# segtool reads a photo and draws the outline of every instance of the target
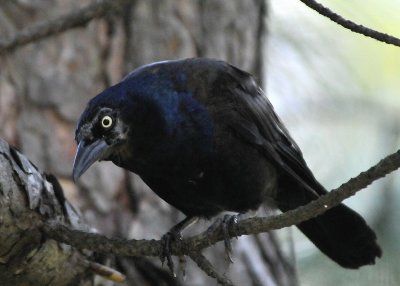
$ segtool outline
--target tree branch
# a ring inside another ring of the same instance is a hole
[[[230,280],[223,276],[219,275],[210,262],[207,258],[200,253],[198,252],[192,252],[190,253],[189,254],[190,258],[197,264],[199,268],[203,270],[209,277],[215,278],[220,285],[225,286],[233,286],[233,284]]]
[[[124,280],[125,276],[113,269],[92,261],[94,258],[91,252],[83,252],[78,249],[70,247],[44,236],[39,227],[47,220],[52,219],[58,222],[83,231],[89,231],[89,226],[80,218],[80,214],[71,206],[65,198],[60,184],[53,175],[41,173],[26,157],[0,139],[0,243],[1,247],[0,256],[0,277],[1,285],[92,285],[91,280],[93,273],[113,281],[120,282]]]
[[[94,3],[65,15],[56,18],[41,22],[29,27],[27,27],[5,39],[0,39],[0,54],[11,52],[17,48],[33,42],[40,40],[76,27],[83,26],[95,18],[102,17],[111,10],[112,11],[117,9],[123,5],[128,0],[96,0]]]
[[[356,177],[351,179],[336,189],[308,204],[282,214],[264,218],[258,217],[239,221],[236,233],[230,236],[254,234],[298,224],[319,215],[338,204],[345,199],[355,194],[362,189],[366,187],[376,180],[383,177],[392,172],[400,167],[400,150],[383,159],[377,164],[366,171],[361,173]],[[78,248],[91,250],[103,253],[112,253],[119,256],[158,256],[161,248],[161,240],[129,240],[117,238],[108,238],[102,235],[71,229],[58,223],[47,223],[43,225],[43,230],[46,235],[58,241],[63,242]],[[220,227],[213,230],[207,230],[200,234],[184,239],[180,244],[180,249],[174,242],[171,247],[171,253],[175,255],[189,255],[194,252],[199,251],[222,240],[224,238]]]
[[[0,139],[0,243],[1,247],[0,256],[0,285],[92,285],[86,281],[91,278],[90,270],[84,264],[92,259],[92,254],[87,252],[83,253],[78,249],[72,248],[45,237],[38,227],[47,219],[52,218],[72,227],[88,230],[89,228],[84,222],[78,219],[78,215],[73,208],[63,197],[58,181],[53,176],[40,173],[35,166],[16,150]]]
[[[400,39],[396,37],[374,30],[346,19],[319,3],[313,0],[299,0],[306,5],[320,14],[328,18],[334,22],[352,31],[385,43],[393,45],[400,47]]]

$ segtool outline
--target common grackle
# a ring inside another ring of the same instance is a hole
[[[185,214],[187,218],[173,229],[178,230],[196,217],[209,218],[223,211],[233,211],[241,213],[258,208],[265,200],[272,201],[281,211],[288,211],[316,199],[328,191],[315,179],[303,158],[302,153],[276,114],[271,104],[251,75],[223,61],[201,58],[159,62],[136,69],[119,83],[107,89],[92,99],[81,116],[75,134],[78,147],[72,172],[75,181],[97,160],[110,160],[119,166],[139,175],[155,193]],[[316,217],[296,226],[325,254],[343,267],[354,268],[375,263],[375,258],[381,256],[381,250],[377,243],[375,234],[360,215],[345,205],[341,204]]]

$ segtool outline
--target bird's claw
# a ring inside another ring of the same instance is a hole
[[[237,239],[238,237],[238,215],[225,215],[223,219],[219,218],[208,228],[207,233],[211,233],[220,227],[223,233],[224,239],[225,250],[226,256],[229,261],[229,262],[233,263],[232,256],[232,251],[231,238],[230,233],[234,234]],[[210,241],[209,244],[211,244]]]
[[[187,279],[186,278],[186,273],[187,261],[185,256],[184,255],[180,255],[182,256],[179,256],[179,272],[183,280]]]
[[[160,259],[163,266],[165,261],[166,261],[169,269],[171,273],[174,277],[176,277],[176,273],[174,271],[174,263],[171,256],[171,245],[172,241],[177,241],[175,242],[180,243],[182,240],[182,236],[180,232],[176,232],[170,231],[166,233],[166,234],[162,236],[161,241],[161,250]]]
[[[238,219],[238,215],[225,215],[221,223],[222,233],[223,231],[225,250],[226,256],[229,262],[233,264],[232,253],[232,246],[231,241],[230,232],[234,233],[236,238],[238,237],[237,230]]]
[[[240,214],[237,214],[233,215],[225,215],[224,218],[223,223],[225,222],[227,225],[228,230],[233,233],[235,238],[238,239],[239,234],[239,226],[238,228],[239,217],[242,215]]]

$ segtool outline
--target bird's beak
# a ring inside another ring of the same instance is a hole
[[[76,152],[73,166],[73,170],[72,174],[73,176],[73,180],[76,182],[79,177],[95,162],[104,158],[104,155],[109,147],[107,143],[104,140],[100,139],[88,144],[84,141],[80,141]]]

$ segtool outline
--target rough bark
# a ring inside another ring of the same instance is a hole
[[[139,65],[159,60],[203,56],[223,59],[253,73],[261,79],[263,40],[267,4],[262,0],[224,1],[220,0],[164,0],[135,0],[125,6],[122,13],[109,13],[102,19],[93,20],[85,28],[75,29],[19,49],[13,53],[3,55],[0,60],[0,136],[19,147],[41,169],[56,175],[65,192],[66,197],[80,210],[87,221],[101,233],[111,236],[142,238],[159,238],[183,216],[157,197],[143,184],[139,178],[108,163],[95,164],[82,178],[76,186],[70,176],[75,148],[73,137],[74,126],[87,101],[106,87],[117,82],[128,72]],[[291,285],[293,274],[287,267],[277,245],[268,236],[264,236],[262,245],[257,238],[241,239],[234,243],[235,264],[231,265],[224,259],[222,244],[205,253],[215,266],[219,273],[225,273],[238,285]],[[85,1],[38,0],[34,1],[14,1],[0,4],[0,33],[10,35],[20,29],[49,17],[53,18],[70,10],[89,3]],[[115,263],[129,276],[126,285],[208,285],[216,282],[206,276],[192,263],[188,263],[187,276],[185,281],[173,279],[156,259],[135,258],[131,259],[114,259]],[[211,222],[203,222],[202,227],[206,226]]]
[[[87,226],[80,220],[79,215],[63,197],[62,191],[57,181],[53,176],[40,173],[36,167],[17,151],[11,147],[4,141],[0,139],[0,172],[1,176],[0,185],[0,274],[1,285],[90,285],[91,273],[87,270],[86,261],[91,258],[89,253],[85,254],[64,244],[46,238],[40,230],[40,226],[45,220],[52,219],[75,228],[83,230],[88,230]]]

